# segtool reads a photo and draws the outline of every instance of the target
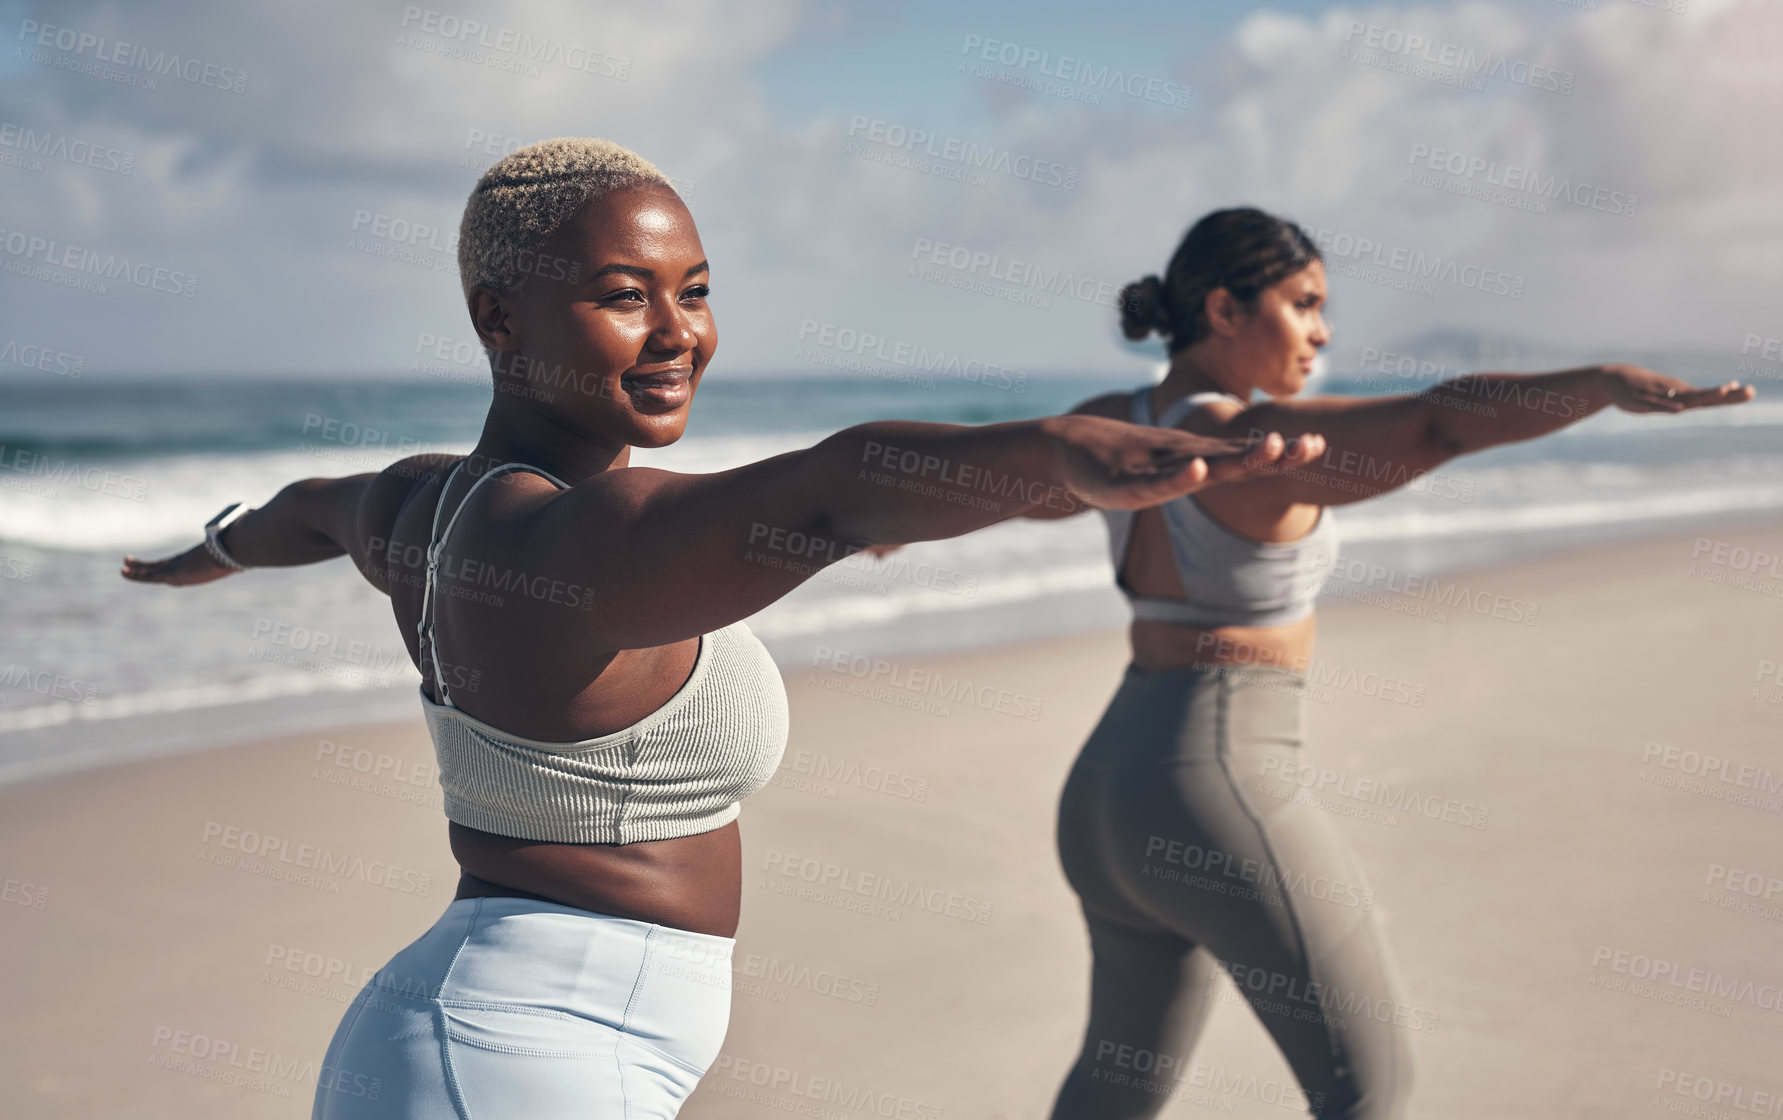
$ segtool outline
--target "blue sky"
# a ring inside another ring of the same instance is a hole
[[[423,338],[468,338],[449,242],[465,197],[485,163],[479,139],[603,135],[637,149],[682,183],[713,261],[722,368],[744,375],[800,368],[815,323],[1042,372],[1140,366],[1158,348],[1123,346],[1101,292],[1160,268],[1188,223],[1216,206],[1253,203],[1317,230],[1331,253],[1335,356],[1408,345],[1442,330],[1605,354],[1670,346],[1736,350],[1746,336],[1783,334],[1770,298],[1783,278],[1774,123],[1783,104],[1783,8],[1769,0],[1692,0],[1681,14],[1661,0],[1468,0],[1462,3],[1135,3],[1102,8],[1001,3],[719,3],[332,3],[251,8],[216,0],[180,4],[0,4],[0,377],[43,376],[9,352],[73,354],[94,372],[383,373],[410,367]],[[1035,89],[1041,67],[982,62],[964,46],[993,41],[1037,55],[1064,56],[1190,94],[1182,108],[1106,91],[1099,104]],[[468,59],[442,30],[452,19],[546,40],[623,65],[621,76],[558,65],[518,74],[499,49]],[[985,292],[987,276],[947,269],[940,245],[1074,279],[1079,292]],[[1037,170],[976,175],[946,157],[916,168],[893,140],[915,130]],[[138,278],[81,291],[81,261],[128,259]],[[1443,50],[1495,59],[1504,69],[1469,83]],[[146,59],[171,56],[188,69],[145,89]],[[376,232],[390,227],[440,231],[413,245]],[[1381,50],[1412,37],[1423,51]]]

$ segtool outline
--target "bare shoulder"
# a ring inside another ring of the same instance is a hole
[[[1205,402],[1191,409],[1176,425],[1179,429],[1202,435],[1228,435],[1233,421],[1250,410],[1250,406],[1235,399],[1227,397],[1220,397]]]
[[[358,511],[359,524],[362,530],[373,530],[386,536],[405,506],[413,496],[439,479],[465,457],[440,453],[431,453],[407,457],[390,464],[375,476],[361,496]]]
[[[340,510],[345,548],[364,578],[387,595],[394,573],[392,553],[398,538],[396,526],[416,497],[444,475],[462,456],[433,453],[407,457],[389,465],[375,475],[362,476],[364,483],[355,494],[342,494],[343,504],[350,502],[350,508]]]
[[[1370,406],[1377,408],[1383,401],[1401,399],[1320,395],[1268,399],[1255,403],[1243,402],[1227,397],[1211,400],[1192,410],[1177,426],[1194,433],[1240,438],[1266,431],[1278,431],[1289,437],[1309,431],[1320,431],[1340,418],[1348,416],[1361,420]]]

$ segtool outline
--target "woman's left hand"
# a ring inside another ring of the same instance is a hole
[[[1623,410],[1631,412],[1680,412],[1695,408],[1742,403],[1755,397],[1755,389],[1733,380],[1716,387],[1701,388],[1638,366],[1618,365],[1607,368],[1611,402]]]

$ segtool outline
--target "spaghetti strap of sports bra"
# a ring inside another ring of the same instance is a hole
[[[1317,595],[1335,561],[1337,540],[1330,509],[1323,509],[1313,529],[1295,541],[1271,542],[1248,539],[1214,518],[1189,494],[1155,507],[1184,594],[1181,600],[1138,593],[1125,581],[1125,569],[1139,511],[1101,509],[1109,531],[1116,586],[1129,600],[1136,620],[1172,623],[1197,627],[1286,625],[1310,614]],[[1150,385],[1133,391],[1130,419],[1139,424],[1172,427],[1193,409],[1220,398],[1246,404],[1234,395],[1213,391],[1193,393],[1167,406],[1154,421]]]
[[[1212,390],[1189,394],[1167,406],[1154,420],[1152,416],[1151,397],[1152,387],[1147,386],[1136,389],[1132,398],[1131,419],[1134,423],[1171,429],[1192,410],[1212,400],[1223,399],[1231,400],[1243,405],[1244,401],[1235,395]]]
[[[416,628],[419,641],[427,646],[434,672],[434,684],[440,705],[454,708],[439,658],[431,609],[437,604],[434,589],[440,555],[456,521],[478,488],[491,479],[509,471],[521,470],[539,474],[561,489],[569,489],[568,485],[542,469],[520,462],[501,464],[489,470],[476,480],[458,504],[443,533],[438,529],[448,491],[466,460],[461,459],[448,474],[443,484],[430,530],[423,601]]]

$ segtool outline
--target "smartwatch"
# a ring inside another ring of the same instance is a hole
[[[204,545],[208,553],[221,565],[233,571],[243,571],[248,567],[231,556],[220,541],[220,532],[252,510],[242,503],[236,502],[227,506],[206,524]]]

